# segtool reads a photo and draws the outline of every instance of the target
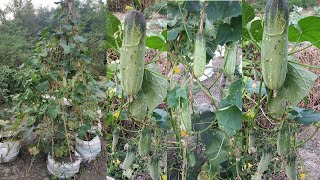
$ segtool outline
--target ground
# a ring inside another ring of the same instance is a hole
[[[49,174],[46,163],[47,161],[47,157],[45,154],[41,154],[34,157],[29,154],[25,146],[23,146],[18,157],[14,160],[12,162],[0,164],[0,180],[17,180],[21,179],[26,180],[47,180],[52,179],[53,176]],[[105,179],[106,170],[105,166],[106,162],[105,142],[102,141],[102,151],[95,160],[89,163],[82,163],[80,169],[79,173],[75,177],[75,179],[82,180],[101,180]]]

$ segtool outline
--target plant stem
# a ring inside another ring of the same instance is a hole
[[[304,145],[305,144],[314,137],[317,133],[320,127],[317,127],[313,134],[304,141],[296,146],[295,149],[296,149]]]

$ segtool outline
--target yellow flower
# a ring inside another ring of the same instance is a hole
[[[162,175],[162,180],[167,180],[167,175]]]
[[[248,163],[248,169],[249,169],[254,166],[250,163]]]
[[[119,165],[121,162],[119,159],[117,159],[115,164]]]
[[[305,174],[303,173],[301,173],[300,176],[302,180],[305,179]]]
[[[255,114],[253,109],[249,110],[246,114],[247,117],[252,118],[253,118]]]
[[[181,137],[184,137],[188,134],[184,131],[182,130],[180,131]]]
[[[128,5],[125,5],[125,7],[126,11],[130,11],[133,10],[133,7]]]
[[[120,111],[115,111],[113,114],[113,115],[115,118],[119,118],[120,114]]]
[[[180,74],[180,69],[177,67],[175,67],[174,70],[174,74]]]

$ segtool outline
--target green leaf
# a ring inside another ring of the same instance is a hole
[[[202,131],[204,131],[200,133],[201,140],[203,144],[208,145],[210,144],[213,136],[211,128],[205,131],[202,130],[204,130],[213,122],[215,117],[215,113],[210,111],[205,111],[199,115],[197,114],[192,117],[192,130],[196,132]]]
[[[288,71],[286,77],[285,83],[284,84],[280,89],[278,93],[277,98],[284,100],[285,102],[289,101],[292,105],[296,105],[297,104],[307,95],[314,83],[318,76],[305,68],[303,66],[291,63],[288,63]]]
[[[61,111],[60,108],[60,106],[58,105],[50,105],[48,108],[47,112],[49,116],[53,119],[55,119]]]
[[[246,28],[246,26],[250,21],[254,19],[255,15],[253,7],[248,4],[247,2],[243,2],[242,5],[242,27],[245,28]]]
[[[199,12],[201,10],[201,6],[199,2],[197,1],[188,1],[184,2],[185,4],[185,9],[186,9],[191,12]]]
[[[164,40],[157,36],[150,36],[146,38],[146,46],[150,48],[157,49],[161,50],[166,44]]]
[[[290,113],[293,115],[294,119],[295,120],[300,123],[304,125],[309,125],[313,123],[318,122],[320,121],[320,112],[318,112],[312,109],[305,109],[297,107],[294,107]]]
[[[219,127],[225,130],[229,136],[232,136],[236,134],[239,129],[240,131],[241,127],[242,113],[237,106],[230,106],[217,110],[219,111],[216,111],[217,120],[218,120]]]
[[[117,17],[112,14],[113,13],[109,11],[108,10],[106,14],[106,18],[107,30],[106,28],[107,34],[108,36],[113,37],[115,32],[119,30],[119,26],[121,23]]]
[[[207,5],[206,10],[207,18],[213,22],[217,20],[217,19],[221,19],[235,17],[240,16],[242,13],[241,1],[212,1]],[[240,24],[241,22],[241,18],[239,22]]]
[[[319,29],[320,25],[320,17],[316,16],[310,16],[299,20],[298,23],[298,27],[293,26],[295,25],[290,25],[289,28],[288,35],[289,41],[295,42],[299,42],[308,41],[312,43],[316,43],[314,45],[319,48],[320,48],[320,33]]]
[[[248,93],[253,93],[258,94],[260,89],[260,81],[255,81],[250,78],[250,79],[247,83],[246,81],[245,88]],[[266,95],[267,93],[267,91],[264,83],[262,83],[261,95]]]
[[[67,42],[63,40],[64,41],[61,41],[59,45],[64,49],[64,53],[67,54],[68,54],[72,51],[70,50],[74,47],[70,44],[67,44]]]
[[[252,21],[249,28],[251,33],[251,34],[255,41],[259,42],[262,41],[263,31],[262,21],[260,20],[254,20],[256,21]]]
[[[180,31],[180,28],[174,28],[168,31],[168,35],[167,39],[168,41],[172,41],[176,39]]]
[[[156,107],[166,98],[167,94],[167,90],[168,84],[167,80],[163,75],[162,77],[161,71],[156,64],[149,64],[145,69],[144,77],[141,89],[137,96],[129,106],[129,111],[133,118],[142,120],[147,114],[151,114]]]
[[[213,165],[217,166],[221,163],[227,160],[229,156],[229,148],[230,148],[228,143],[229,137],[227,137],[224,133],[219,130],[217,130],[213,132],[213,136],[211,140],[211,144],[205,147],[205,153],[208,158],[211,165]]]
[[[235,105],[237,107],[238,107],[240,111],[242,108],[242,83],[241,78],[230,85],[229,90],[229,95],[225,97],[221,100],[220,107],[222,108]]]
[[[47,49],[45,47],[45,50],[44,48],[40,54],[41,57],[47,57],[48,53]]]
[[[77,42],[84,43],[88,42],[87,41],[83,36],[75,35],[74,37],[73,35],[73,40]]]
[[[237,41],[241,39],[241,16],[237,16],[239,17],[235,17],[231,18],[231,22],[230,24],[226,23],[220,25],[218,31],[216,39],[217,44],[222,45],[223,45],[229,42],[233,42]]]
[[[154,110],[152,116],[153,118],[152,119],[156,121],[157,125],[161,127],[162,128],[166,129],[170,129],[171,128],[171,124],[168,121],[168,116],[167,118],[168,114],[167,111],[158,108]]]
[[[49,81],[44,81],[46,82],[41,83],[36,86],[36,89],[42,92],[48,91],[49,89]]]

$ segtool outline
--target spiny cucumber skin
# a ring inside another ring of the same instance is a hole
[[[296,168],[297,170],[296,163],[296,154],[294,152],[290,152],[287,156],[286,163],[285,171],[287,176],[289,180],[296,180],[297,178],[297,173]]]
[[[289,126],[287,122],[284,122],[278,133],[277,146],[277,151],[280,156],[285,157],[289,153],[290,149],[290,135]]]
[[[234,75],[237,62],[237,42],[234,42],[228,46],[227,47],[226,55],[224,59],[224,72],[228,77],[232,77]]]
[[[152,138],[150,129],[149,129],[145,127],[146,128],[143,128],[141,133],[140,135],[139,144],[138,148],[139,154],[141,157],[144,157],[149,154],[150,149],[152,141]]]
[[[190,106],[188,103],[182,103],[181,112],[181,121],[182,129],[186,132],[190,132],[192,130],[191,113],[192,109],[191,111]]]
[[[135,159],[135,150],[133,146],[128,145],[127,153],[124,162],[123,160],[123,164],[121,164],[121,168],[125,170],[129,169],[130,167],[133,163]]]
[[[114,152],[117,144],[118,144],[120,134],[119,129],[114,129],[113,131],[113,135],[112,148],[112,152]]]
[[[261,46],[261,55],[262,73],[264,81],[266,85],[269,89],[276,90],[280,88],[284,83],[286,76],[288,59],[287,61],[288,52],[287,54],[288,44],[288,32],[289,14],[287,5],[286,0],[268,0],[266,8],[266,12],[264,18],[264,28],[262,41]]]
[[[196,36],[195,42],[194,55],[193,65],[194,73],[195,76],[198,77],[202,76],[204,73],[206,62],[206,42],[203,33],[198,33]]]
[[[153,154],[151,158],[150,162],[148,166],[149,166],[149,173],[152,179],[153,180],[158,180],[162,179],[160,177],[160,158],[157,154]]]
[[[130,11],[125,17],[124,24],[123,39],[120,58],[120,72],[122,79],[121,83],[124,90],[128,95],[136,95],[141,88],[143,80],[144,68],[145,49],[146,33],[146,22],[144,16],[141,12],[135,11]]]
[[[264,172],[268,169],[268,166],[272,158],[272,149],[270,147],[266,147],[268,148],[264,149],[263,153],[261,157],[261,159],[258,165],[257,170],[253,176],[252,175],[251,180],[261,180]]]

